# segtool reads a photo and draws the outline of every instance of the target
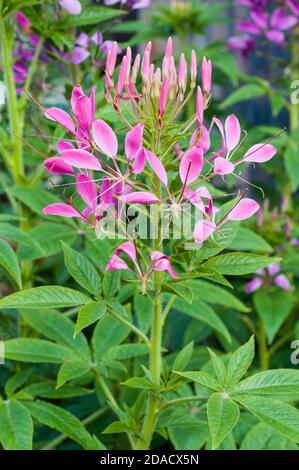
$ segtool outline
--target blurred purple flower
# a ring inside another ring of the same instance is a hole
[[[128,7],[128,9],[133,10],[146,8],[150,6],[151,2],[151,0],[104,0],[104,4],[107,6],[111,6],[116,4],[119,3],[122,5],[127,5]]]
[[[298,0],[287,0],[287,4],[289,8],[293,14],[299,17],[299,5]]]
[[[78,15],[81,13],[82,9],[81,4],[79,0],[60,0],[59,3],[61,7],[69,13],[73,15]]]
[[[277,263],[271,263],[265,271],[264,269],[256,271],[256,276],[250,281],[246,285],[244,290],[247,294],[252,293],[259,289],[263,285],[269,285],[269,281],[285,291],[291,291],[292,288],[288,279],[284,274],[280,273],[280,265]]]
[[[248,35],[244,36],[235,36],[228,39],[227,42],[229,49],[239,54],[242,60],[246,60],[250,52],[251,52],[255,49],[256,45],[256,41]]]
[[[112,47],[113,41],[108,40],[104,41],[103,36],[101,32],[96,32],[90,37],[85,33],[81,33],[77,38],[75,42],[75,47],[72,52],[71,59],[72,64],[76,65],[81,63],[85,61],[89,57],[91,53],[90,49],[93,43],[94,44],[99,47],[102,53],[106,56]],[[96,65],[100,65],[103,62],[99,61]],[[121,49],[118,47],[118,53],[121,53]]]

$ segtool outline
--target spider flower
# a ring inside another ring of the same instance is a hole
[[[273,284],[286,291],[291,291],[292,287],[286,275],[282,274],[280,270],[281,270],[279,263],[273,263],[266,269],[258,270],[255,277],[245,285],[245,293],[252,293],[259,289],[261,286],[265,285],[267,286]]]

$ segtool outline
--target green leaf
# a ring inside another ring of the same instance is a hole
[[[153,305],[149,297],[139,294],[138,294],[134,296],[134,309],[136,316],[139,328],[146,334],[147,334],[149,330],[151,325],[152,313],[152,307]]]
[[[28,232],[32,240],[41,245],[44,252],[45,257],[52,256],[56,254],[61,252],[61,240],[71,244],[75,240],[77,235],[76,231],[72,226],[60,223],[50,222],[41,222],[34,227]],[[35,249],[28,251],[25,246],[22,245],[19,250],[20,257],[23,259],[37,259],[41,257],[41,255],[39,251]]]
[[[176,450],[199,450],[205,445],[209,438],[209,430],[206,422],[190,413],[185,409],[182,411],[178,411],[172,415],[167,426],[169,437]]]
[[[292,192],[294,192],[298,189],[299,185],[299,176],[298,153],[298,144],[296,141],[289,139],[287,147],[284,153],[284,162],[287,174],[290,180],[291,188]]]
[[[16,401],[0,401],[0,441],[5,450],[32,450],[33,425],[31,417],[27,409],[20,403]]]
[[[122,382],[122,384],[131,388],[141,389],[148,390],[152,390],[154,389],[154,385],[151,382],[144,378],[140,377],[132,377],[126,380],[127,381]]]
[[[293,394],[299,393],[299,371],[292,369],[276,369],[258,373],[253,375],[238,383],[234,391],[235,394],[258,395],[286,394],[288,393]]]
[[[188,286],[190,286],[194,293],[194,302],[197,302],[197,299],[209,303],[220,305],[227,307],[233,308],[242,312],[248,312],[249,308],[235,296],[226,290],[221,287],[213,285],[214,284],[201,280],[196,281],[188,281]]]
[[[227,383],[230,385],[237,383],[245,374],[250,366],[254,358],[254,336],[251,337],[248,342],[243,345],[236,350],[232,355],[229,362],[228,366],[227,375]]]
[[[213,376],[205,372],[197,371],[192,371],[184,372],[172,371],[176,374],[188,380],[199,384],[205,387],[214,391],[219,391],[220,387],[218,383]]]
[[[203,302],[196,300],[191,304],[187,304],[180,299],[176,299],[174,306],[175,308],[183,313],[188,315],[212,327],[216,331],[222,335],[229,342],[231,341],[231,337],[229,332],[226,326],[222,320],[218,316],[210,306]]]
[[[10,359],[18,361],[37,363],[60,363],[69,360],[75,360],[76,358],[75,353],[68,348],[45,340],[26,338],[18,338],[5,341],[5,355],[6,359]]]
[[[109,271],[104,274],[103,283],[103,291],[104,295],[107,300],[111,300],[116,294],[120,287],[120,280],[121,278],[120,271],[116,271],[110,270],[112,271]]]
[[[27,393],[33,397],[37,397],[51,399],[70,398],[85,395],[93,393],[93,390],[73,385],[68,384],[59,389],[56,388],[56,382],[49,380],[44,381],[34,383],[29,385],[22,389],[22,392]]]
[[[15,391],[23,385],[32,374],[34,369],[32,368],[28,368],[11,376],[7,381],[4,388],[7,396],[11,396]]]
[[[264,240],[261,236],[257,234],[253,231],[247,228],[239,227],[236,235],[234,239],[230,245],[229,244],[229,249],[233,250],[242,251],[251,251],[261,253],[269,253],[273,252],[273,248],[269,244],[268,242]]]
[[[90,363],[77,360],[75,361],[69,362],[65,362],[61,367],[58,374],[57,381],[57,388],[59,388],[63,386],[67,381],[75,379],[87,373],[91,369],[91,365]]]
[[[162,283],[162,292],[168,292],[174,294],[179,297],[181,298],[190,304],[192,303],[193,293],[191,289],[188,286],[175,283]]]
[[[173,369],[177,371],[183,371],[188,365],[192,357],[194,345],[193,341],[192,341],[181,350],[177,355],[174,361],[173,365]]]
[[[55,23],[55,28],[64,30],[68,27],[73,27],[84,26],[103,23],[103,22],[110,21],[116,18],[125,14],[126,12],[122,10],[107,8],[103,6],[87,7],[85,6],[80,14],[81,15],[69,15],[59,23]]]
[[[274,262],[278,262],[281,261],[277,258],[270,258],[254,254],[244,253],[229,253],[227,254],[219,255],[205,262],[203,266],[207,267],[211,267],[215,269],[221,273],[225,275],[243,275],[255,272],[266,267]]]
[[[2,267],[7,274],[17,286],[20,290],[22,287],[22,280],[21,273],[16,254],[10,246],[6,241],[0,239],[0,267]]]
[[[244,101],[251,100],[258,97],[266,95],[266,88],[258,84],[245,84],[229,95],[222,103],[220,107],[222,109],[229,107],[237,103]]]
[[[229,433],[230,433],[237,423],[239,419],[240,413],[238,405],[225,393],[215,393],[209,398],[207,408],[208,422],[212,439],[212,446],[214,451],[218,447]]]
[[[281,290],[269,293],[269,289],[259,289],[254,295],[254,304],[258,314],[264,325],[269,344],[271,344],[273,341],[280,328],[290,313],[294,304],[294,297],[291,293],[282,291]]]
[[[87,431],[80,421],[73,415],[69,412],[55,405],[38,400],[34,402],[26,402],[25,405],[34,418],[41,423],[62,433],[65,434],[72,439],[80,444],[85,450],[93,450],[94,446],[93,438]],[[102,450],[106,447],[102,446]]]
[[[84,328],[94,323],[98,320],[105,314],[106,310],[106,305],[102,302],[90,302],[82,307],[78,315],[74,332],[74,337]]]
[[[135,357],[139,357],[148,354],[148,349],[146,345],[137,343],[132,343],[134,344],[124,344],[116,346],[113,347],[109,349],[107,355],[110,359],[117,360],[124,360],[129,359]]]
[[[220,384],[224,384],[225,382],[227,372],[224,364],[222,359],[215,353],[209,348],[208,349],[212,363],[215,374]]]
[[[90,355],[88,343],[84,335],[80,334],[74,339],[73,335],[74,323],[68,318],[57,311],[53,310],[43,310],[42,312],[35,310],[23,310],[21,313],[26,322],[33,328],[45,336],[62,345],[62,346],[66,346],[73,350],[82,358],[88,362],[90,358]]]
[[[259,397],[239,397],[235,399],[261,421],[264,422],[279,432],[298,443],[299,441],[299,411],[291,405],[275,400],[269,398]]]
[[[53,203],[62,202],[57,196],[53,194],[49,191],[38,187],[21,187],[15,186],[10,189],[10,193],[22,203],[28,207],[29,207],[31,211],[41,215],[43,208],[48,205]]]
[[[282,450],[298,450],[298,448],[294,442],[285,437],[280,433],[275,430],[264,423],[259,423],[252,427],[246,435],[240,446],[240,450],[275,450],[273,451]]]
[[[27,233],[23,232],[20,228],[8,223],[0,223],[0,236],[7,239],[9,241],[13,241],[16,243],[20,244],[27,250],[33,250],[39,253],[40,258],[41,257],[45,256],[45,252],[37,241],[30,237]]]
[[[85,304],[89,302],[90,298],[84,294],[78,291],[69,288],[57,286],[42,286],[40,287],[32,288],[12,294],[0,300],[0,308],[20,308],[25,309],[30,308],[34,309],[47,308],[58,308],[71,307]]]
[[[114,421],[104,429],[106,430],[102,431],[102,434],[111,434],[124,433],[129,431],[130,429],[128,425],[128,424],[125,423],[120,421]]]
[[[95,268],[91,262],[84,256],[80,253],[76,251],[69,246],[62,242],[62,246],[64,254],[64,259],[66,267],[70,274],[78,284],[97,297],[101,294],[101,280]]]

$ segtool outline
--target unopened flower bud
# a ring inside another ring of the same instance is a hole
[[[194,50],[192,50],[190,64],[191,83],[191,86],[192,90],[196,85],[197,71],[197,58],[196,54]]]

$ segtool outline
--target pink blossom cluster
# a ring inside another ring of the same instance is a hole
[[[292,290],[289,280],[285,274],[281,273],[281,269],[279,263],[271,263],[266,270],[264,269],[258,270],[255,277],[245,285],[245,293],[252,293],[259,289],[262,285],[268,286],[274,284],[283,290],[288,291]]]
[[[167,205],[174,215],[183,210],[185,205],[196,207],[201,216],[194,224],[194,241],[200,244],[216,233],[227,222],[247,219],[258,211],[260,205],[252,199],[241,195],[219,221],[216,216],[219,210],[215,203],[209,190],[204,183],[219,175],[223,177],[245,164],[267,162],[277,151],[270,143],[261,143],[253,146],[238,159],[234,160],[234,154],[241,144],[241,126],[235,115],[230,115],[223,123],[215,117],[208,128],[205,124],[204,113],[210,102],[212,79],[212,64],[204,58],[201,65],[201,87],[196,85],[198,67],[196,53],[191,52],[190,73],[183,53],[177,67],[173,56],[173,43],[169,38],[161,68],[156,68],[151,62],[151,43],[147,44],[142,60],[139,53],[132,64],[132,54],[129,47],[122,60],[117,78],[115,79],[118,46],[115,42],[107,56],[106,69],[106,97],[119,115],[123,117],[122,106],[130,106],[135,122],[131,123],[124,118],[129,128],[125,138],[124,148],[125,158],[119,158],[118,138],[115,132],[105,121],[95,118],[95,86],[88,97],[78,84],[74,87],[71,99],[72,116],[60,108],[53,107],[46,110],[46,117],[60,124],[72,137],[73,143],[66,139],[59,141],[57,145],[58,154],[45,160],[45,167],[50,174],[69,175],[75,179],[78,193],[87,205],[82,212],[69,200],[47,206],[43,210],[44,214],[77,218],[90,225],[96,227],[108,206],[121,204],[125,207],[132,204],[151,205]],[[187,148],[182,147],[179,136],[176,140],[177,127],[173,121],[191,97],[196,88],[196,112],[182,133],[190,138]],[[161,267],[175,278],[167,257],[153,252],[147,274]],[[124,266],[117,257],[121,251],[134,263],[138,276],[140,276],[132,250],[128,251],[119,248],[108,268]],[[221,147],[212,151],[210,135],[215,131],[220,135]],[[155,185],[144,176],[150,171],[161,186],[158,194]],[[159,146],[171,136],[172,145],[165,153]],[[180,188],[173,189],[171,183],[177,173],[181,183]],[[154,133],[159,145],[153,145],[152,138]],[[139,72],[141,68],[141,84],[139,89]]]

